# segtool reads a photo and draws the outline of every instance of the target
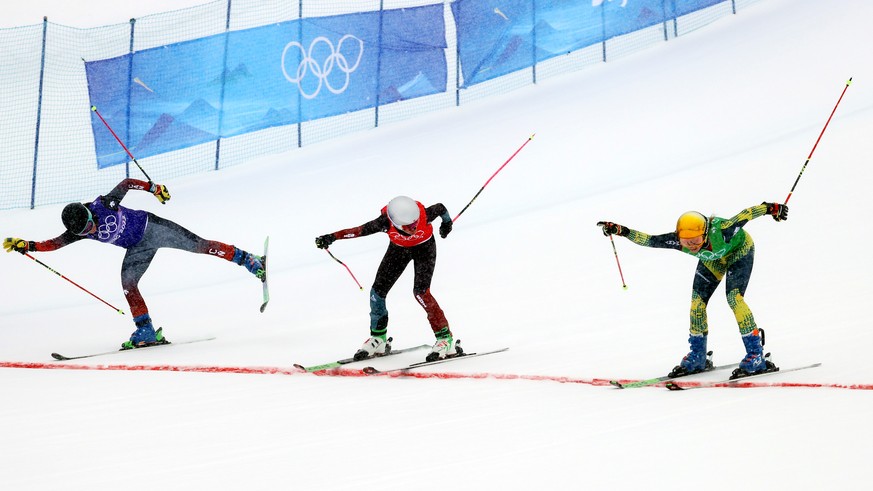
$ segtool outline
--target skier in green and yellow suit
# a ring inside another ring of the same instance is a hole
[[[756,325],[753,315],[744,298],[754,262],[754,244],[751,235],[742,229],[751,220],[768,214],[778,221],[787,220],[788,209],[786,205],[765,202],[760,205],[746,208],[730,219],[713,216],[708,218],[696,211],[687,212],[680,216],[674,232],[658,235],[651,235],[607,221],[597,222],[605,235],[620,235],[641,246],[679,250],[699,259],[694,278],[692,290],[689,343],[691,350],[671,372],[670,376],[681,376],[705,371],[712,364],[707,358],[707,304],[722,279],[726,277],[726,292],[727,300],[735,316],[747,353],[731,377],[736,378],[774,369],[773,364],[764,359],[760,332]]]

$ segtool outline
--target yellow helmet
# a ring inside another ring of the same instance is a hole
[[[708,219],[702,214],[695,211],[690,211],[682,214],[679,218],[676,225],[676,232],[679,238],[685,239],[694,238],[706,234],[708,227]]]

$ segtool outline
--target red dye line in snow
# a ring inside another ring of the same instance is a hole
[[[428,372],[408,371],[403,371],[369,375],[365,374],[360,370],[344,368],[338,368],[314,373],[319,376],[377,377],[406,378],[415,378],[426,379],[430,378],[445,379],[484,379],[521,380],[548,381],[563,383],[571,383],[601,386],[610,385],[608,380],[602,379],[583,379],[560,376],[481,373]]]
[[[301,372],[295,368],[269,367],[236,367],[202,366],[153,365],[87,365],[56,363],[16,362],[0,362],[0,368],[52,369],[81,370],[126,371],[162,371],[185,372],[214,373],[266,374],[275,374],[290,375]]]
[[[45,369],[124,371],[155,371],[211,373],[302,375],[307,373],[292,367],[239,367],[205,366],[153,365],[87,365],[60,363],[19,362],[0,362],[0,368]],[[586,379],[561,376],[485,373],[472,373],[430,372],[409,371],[370,375],[364,374],[360,369],[339,368],[313,373],[313,375],[319,376],[368,377],[414,378],[423,379],[487,379],[543,381],[601,386],[610,386],[609,379]],[[873,384],[806,383],[790,382],[764,382],[751,381],[721,384],[713,387],[759,388],[770,387],[823,388],[833,388],[857,390],[873,390]],[[689,381],[684,384],[691,386],[696,382]],[[624,380],[625,384],[635,380]]]

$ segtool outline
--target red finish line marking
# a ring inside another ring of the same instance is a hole
[[[23,362],[0,362],[0,368],[71,370],[125,371],[157,371],[203,373],[269,374],[282,375],[305,375],[306,373],[292,367],[243,367],[164,365],[88,365],[61,363]],[[423,379],[488,379],[542,381],[599,386],[609,386],[609,380],[596,378],[587,379],[562,376],[486,373],[423,372],[418,371],[395,372],[383,374],[366,375],[360,369],[338,368],[312,374],[317,376],[368,377],[414,378]],[[716,385],[716,387],[757,388],[776,387],[816,388],[827,388],[857,390],[873,390],[873,384],[808,383],[790,382],[762,382],[751,381]],[[690,386],[695,384],[690,381],[686,385]],[[632,379],[621,382],[633,382]]]

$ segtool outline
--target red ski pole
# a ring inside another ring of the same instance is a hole
[[[26,252],[22,252],[23,255],[33,260],[37,263],[64,279],[103,303],[111,308],[115,310],[122,315],[126,315],[123,311],[115,307],[107,302],[68,278],[37,259]]]
[[[536,134],[532,134],[503,164],[485,183],[464,208],[454,217],[453,222],[457,220],[460,215],[467,209],[496,175],[518,154],[533,138]]]
[[[334,256],[329,250],[330,249],[325,248],[324,250],[337,262],[346,268],[346,269],[358,286],[360,290],[363,290],[363,288],[349,268],[346,264]]]
[[[851,76],[845,86],[835,106],[827,120],[810,153],[806,160],[789,193],[783,204],[787,204],[791,197],[798,183],[800,178],[805,170],[817,146],[834,114],[846,91],[851,84],[852,80]]]
[[[619,272],[622,283],[623,290],[627,290],[627,286],[624,279],[618,256],[616,247],[614,243],[613,235],[609,233],[609,237],[611,242]]]
[[[95,113],[107,128],[112,135],[125,151],[149,181],[149,182],[153,181],[140,164],[112,129],[105,119],[104,119],[95,106],[91,106],[91,110]],[[163,200],[161,203],[164,204]]]

